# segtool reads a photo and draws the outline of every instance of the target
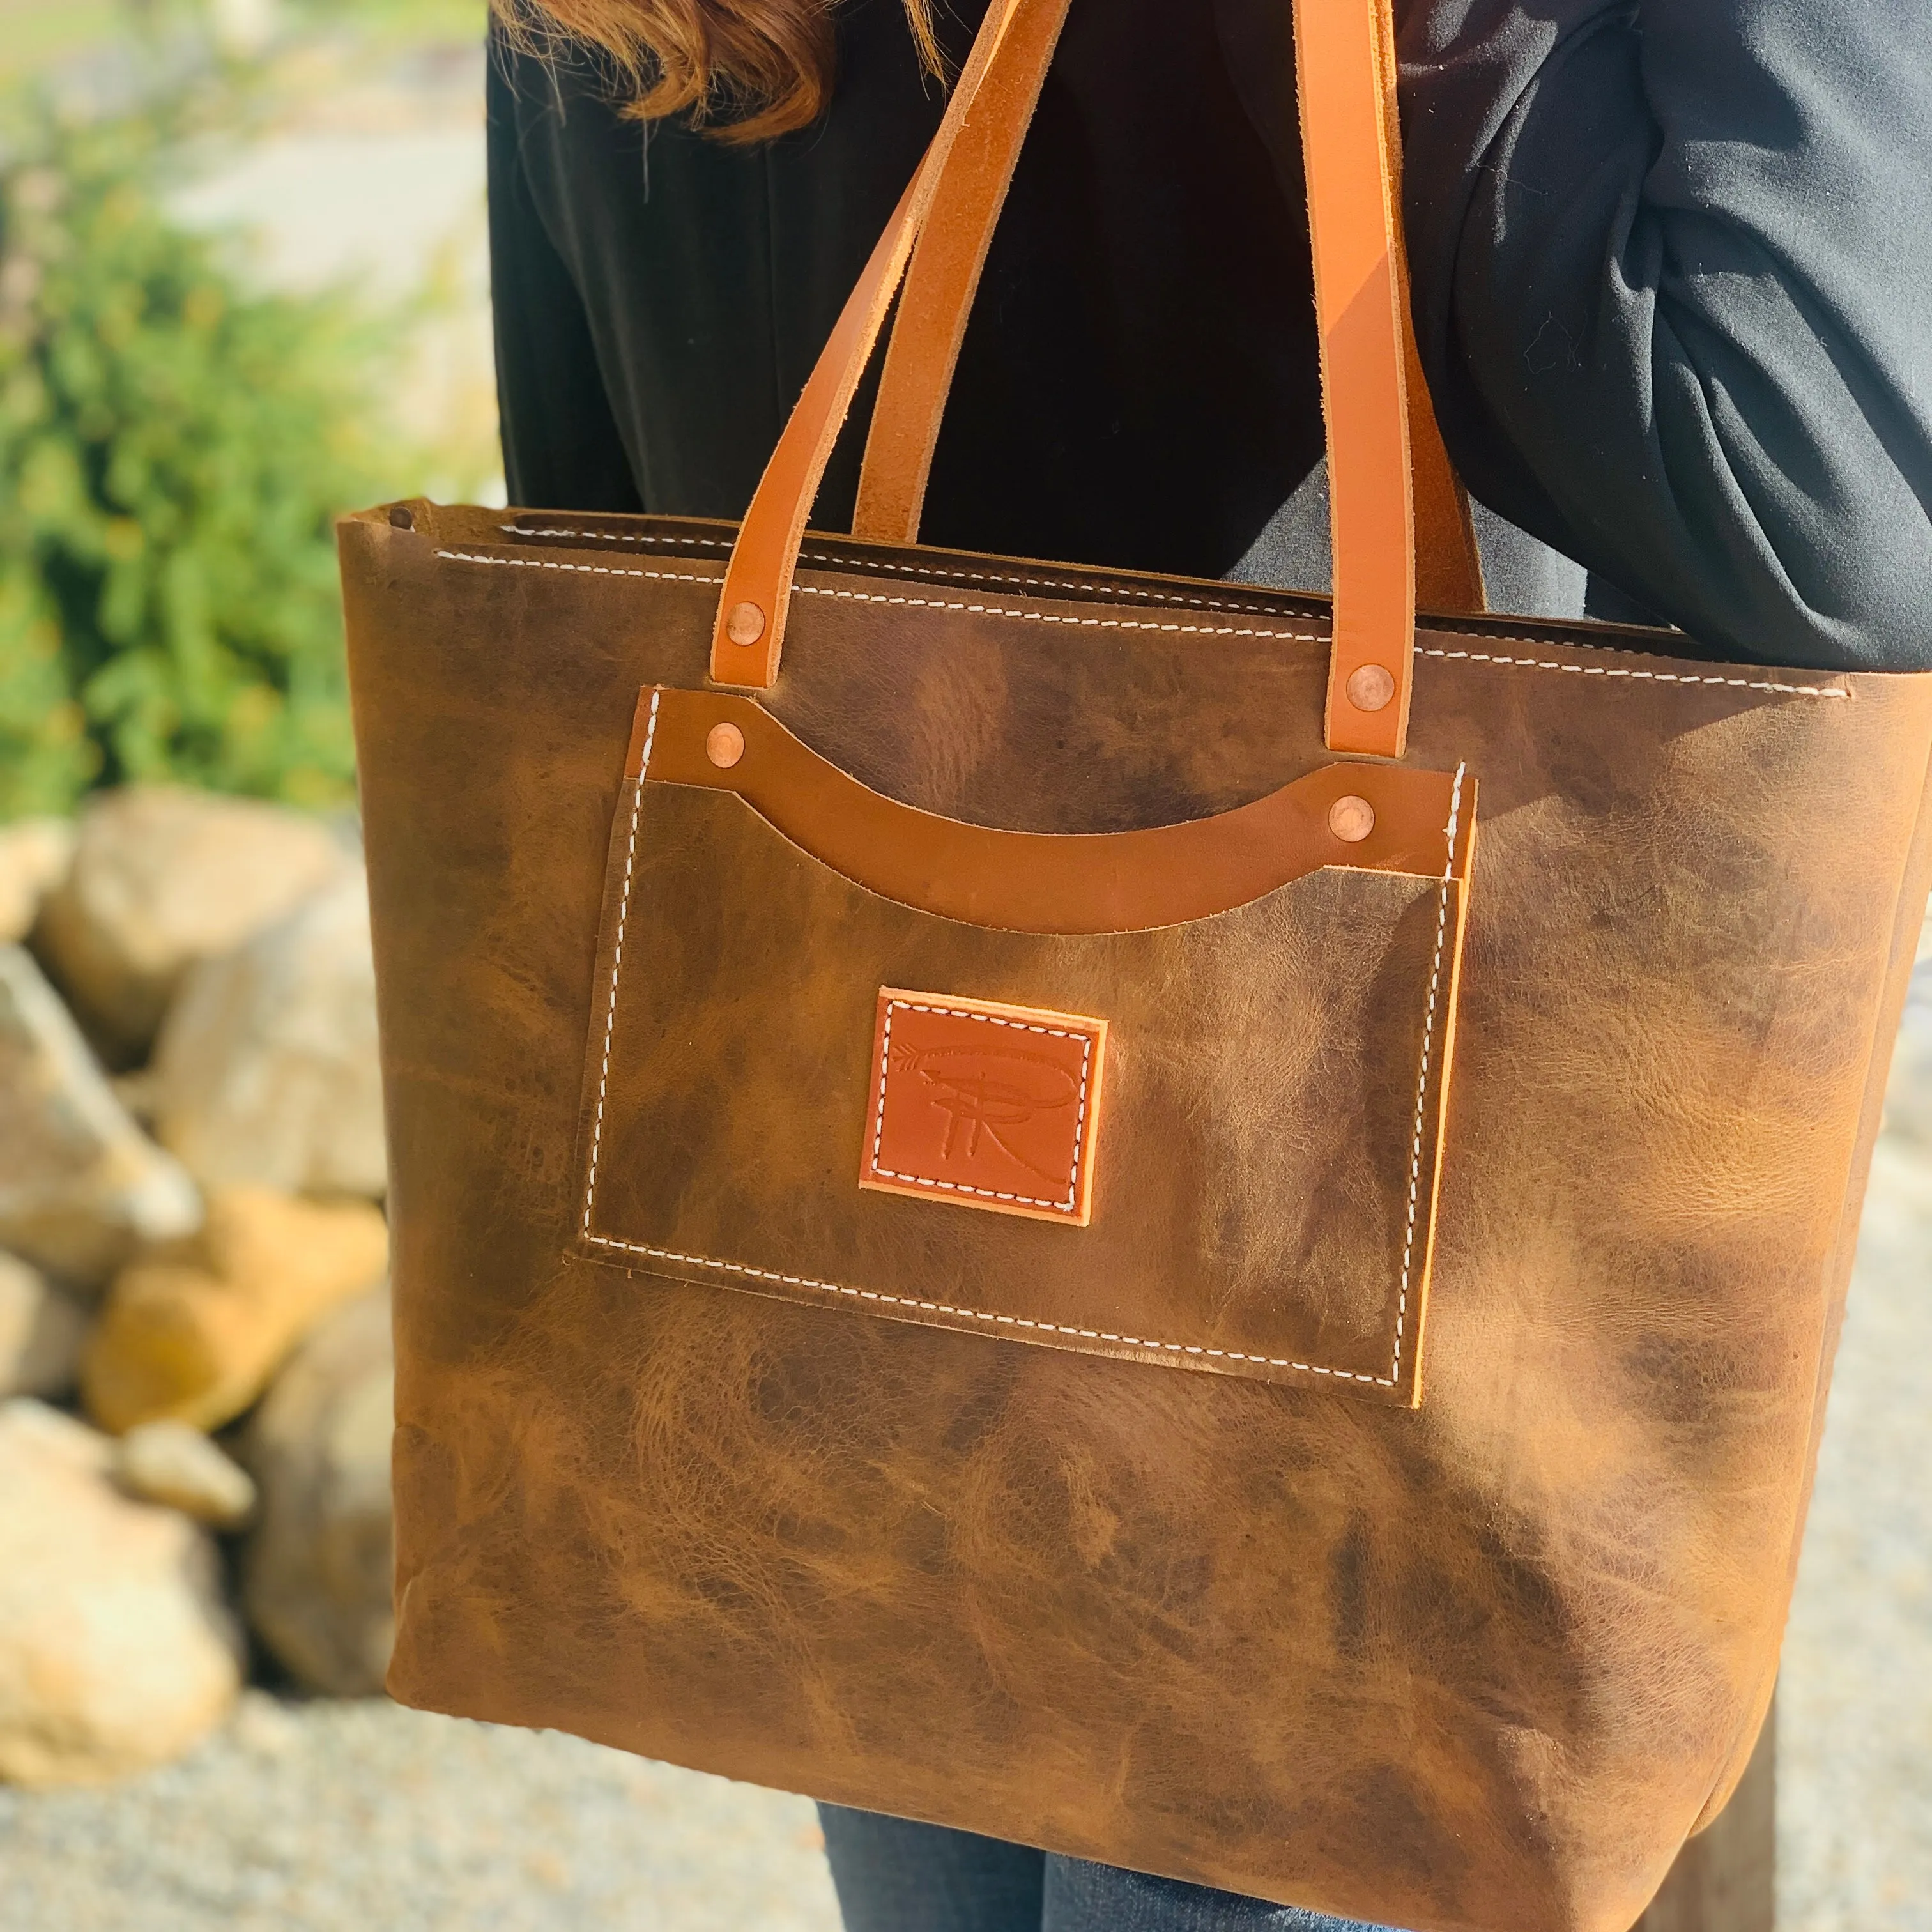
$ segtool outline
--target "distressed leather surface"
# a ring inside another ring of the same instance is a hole
[[[397,1695],[425,1706],[580,1733],[704,1768],[1426,1932],[1622,1932],[1748,1753],[1774,1670],[1876,1096],[1902,991],[1900,906],[1925,892],[1928,680],[1755,670],[1586,648],[1569,636],[1471,621],[1419,636],[1411,762],[1478,778],[1484,821],[1467,929],[1422,1408],[1081,1354],[624,1271],[575,1254],[577,1128],[608,843],[638,687],[702,683],[717,590],[718,530],[610,519],[536,543],[510,542],[495,516],[416,507],[416,530],[358,519],[343,536],[388,1101],[398,1348]],[[869,569],[807,564],[772,710],[805,741],[880,791],[929,810],[1019,830],[1123,830],[1230,808],[1318,765],[1328,638],[1310,602],[981,560],[881,550]],[[840,969],[835,934],[810,982]]]

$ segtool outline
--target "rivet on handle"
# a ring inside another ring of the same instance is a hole
[[[1367,838],[1374,828],[1376,815],[1369,800],[1352,794],[1337,799],[1330,806],[1328,814],[1329,829],[1336,838],[1347,843],[1358,843]]]
[[[764,611],[754,602],[746,601],[735,604],[729,614],[726,626],[726,633],[731,643],[748,647],[756,644],[764,634],[766,620]]]
[[[1348,676],[1344,688],[1349,702],[1360,712],[1371,714],[1382,711],[1395,694],[1396,682],[1390,671],[1378,664],[1370,663],[1360,665]]]
[[[706,754],[712,764],[720,769],[728,769],[736,765],[743,756],[746,746],[742,731],[736,725],[728,722],[721,722],[712,728],[706,739]]]

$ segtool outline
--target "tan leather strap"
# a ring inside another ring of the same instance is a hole
[[[1376,0],[1294,0],[1295,39],[1328,447],[1334,550],[1334,630],[1324,736],[1330,750],[1400,757],[1406,746],[1415,603],[1414,534],[1400,284],[1394,232],[1394,194]]]
[[[1019,8],[1038,0],[992,0],[934,141],[865,266],[803,389],[761,478],[728,566],[711,652],[710,676],[717,682],[763,688],[776,680],[800,545],[824,469],[956,140],[976,103],[1006,34]]]
[[[1064,20],[1068,0],[1050,0],[1014,22],[977,112],[960,139],[912,257],[896,312],[862,466],[852,534],[869,540],[908,544],[917,542],[930,468],[974,292]],[[1468,501],[1444,448],[1422,371],[1409,316],[1405,256],[1399,250],[1416,532],[1418,600],[1426,608],[1447,613],[1480,613],[1485,599]],[[1384,8],[1378,23],[1391,162],[1400,152],[1392,23]],[[1396,166],[1394,204],[1400,229],[1400,169]]]
[[[1402,157],[1394,26],[1390,0],[1377,0],[1375,12],[1382,74],[1385,139],[1391,177],[1390,207],[1406,378],[1417,566],[1416,595],[1422,608],[1444,614],[1481,614],[1486,608],[1486,597],[1468,497],[1445,447],[1422,367],[1414,327],[1406,249],[1402,235]]]
[[[1325,740],[1334,751],[1399,758],[1405,747],[1413,656],[1415,565],[1408,430],[1407,316],[1396,233],[1385,0],[1296,0],[1296,45],[1330,462],[1335,566],[1334,621]],[[1034,29],[1039,10],[1058,0],[997,0],[980,32],[932,148],[847,306],[759,486],[728,568],[712,655],[712,676],[720,682],[763,687],[776,677],[800,542],[823,468],[910,252],[1017,14]],[[1051,36],[1029,33],[1021,43],[1035,57],[1051,53]],[[977,269],[978,248],[958,249]]]
[[[895,543],[916,543],[931,466],[958,354],[988,251],[1067,12],[1070,0],[1033,0],[1013,22],[979,107],[962,130],[914,254],[895,316],[865,452],[852,527],[854,536]]]

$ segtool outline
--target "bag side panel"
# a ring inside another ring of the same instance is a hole
[[[1820,1354],[1810,1442],[1792,1528],[1789,1578],[1785,1594],[1786,1613],[1795,1586],[1827,1414],[1828,1393],[1843,1327],[1872,1158],[1882,1122],[1888,1075],[1932,887],[1932,764],[1929,766],[1916,838],[1904,870],[1888,978],[1876,1022],[1857,1142],[1847,1179],[1840,1238],[1830,1272],[1825,1340]],[[1724,1810],[1747,1773],[1777,1688],[1776,1655],[1774,1652],[1757,1700],[1739,1734],[1738,1742],[1692,1831],[1702,1832]]]

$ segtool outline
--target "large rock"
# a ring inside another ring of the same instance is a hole
[[[261,1640],[298,1680],[312,1689],[340,1696],[366,1694],[381,1688],[393,1640],[393,1548],[390,1477],[394,1383],[387,1292],[376,1292],[341,1310],[304,1346],[280,1376],[245,1433],[242,1450],[261,1491],[260,1520],[244,1552],[244,1601],[249,1618]]]
[[[252,1478],[208,1437],[184,1424],[166,1420],[140,1424],[118,1439],[112,1471],[123,1490],[147,1501],[166,1505],[212,1527],[230,1530],[242,1525],[253,1514],[257,1495]]]
[[[34,940],[107,1060],[117,1067],[136,1062],[152,1042],[181,976],[194,960],[226,951],[339,876],[350,860],[324,824],[280,807],[160,786],[136,786],[100,795],[84,812],[72,867],[42,910]]]
[[[0,827],[0,944],[12,944],[23,940],[33,928],[44,902],[65,877],[74,851],[76,831],[70,820],[44,818],[20,820]]]
[[[293,912],[229,952],[190,968],[158,1040],[150,1096],[157,1134],[204,1185],[250,1182],[295,1191],[381,1196],[386,1185],[374,971],[365,878],[358,866]]]
[[[0,946],[0,1245],[82,1288],[97,1288],[142,1244],[174,1238],[194,1228],[201,1217],[199,1196],[184,1169],[142,1133],[113,1093],[71,1018],[29,955],[19,946]]]
[[[146,1422],[170,1419],[210,1430],[249,1408],[292,1347],[329,1312],[377,1282],[386,1264],[387,1232],[381,1214],[365,1202],[309,1203],[256,1188],[232,1188],[211,1194],[202,1231],[130,1266],[117,1277],[84,1357],[81,1387],[88,1412],[104,1426],[118,1433]]]
[[[0,1398],[16,1396],[61,1396],[75,1385],[87,1327],[87,1315],[77,1303],[51,1286],[38,1271],[11,1255],[0,1252]]]
[[[34,1401],[0,1403],[0,1780],[34,1785],[102,1782],[176,1758],[219,1724],[236,1700],[242,1678],[240,1636],[220,1596],[217,1556],[207,1535],[180,1514],[128,1498],[108,1479],[111,1446],[82,1425]]]

